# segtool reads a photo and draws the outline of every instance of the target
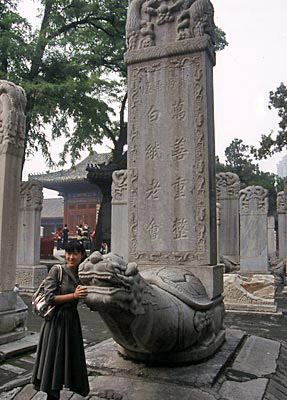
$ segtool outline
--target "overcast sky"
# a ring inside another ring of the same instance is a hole
[[[275,111],[268,110],[269,92],[276,89],[282,81],[287,84],[287,30],[286,26],[287,16],[287,0],[212,0],[215,10],[215,23],[225,31],[229,44],[227,48],[217,54],[217,64],[214,69],[215,130],[216,146],[216,153],[224,162],[224,150],[234,138],[241,138],[245,144],[258,146],[261,134],[267,134],[272,130],[277,131],[279,120]],[[39,154],[26,162],[24,170],[24,180],[30,172],[44,172],[47,168]],[[285,151],[259,163],[262,170],[277,173],[276,165],[287,152]],[[28,19],[33,20],[37,13],[37,1],[22,0],[21,11]],[[58,149],[54,144],[52,153],[57,155]],[[46,197],[52,195],[45,192]],[[101,150],[106,152],[106,147]]]

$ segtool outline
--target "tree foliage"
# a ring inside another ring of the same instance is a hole
[[[276,202],[277,192],[284,190],[284,181],[275,174],[267,172],[260,171],[259,166],[253,162],[253,158],[251,153],[251,149],[249,145],[244,144],[242,140],[235,138],[225,150],[226,163],[224,164],[220,162],[218,157],[216,157],[216,172],[231,172],[236,173],[239,177],[242,189],[248,186],[261,186],[268,190],[269,200],[269,214],[275,214],[276,210]]]
[[[62,164],[64,164],[66,155],[71,153],[72,163],[77,159],[84,148],[92,149],[97,142],[101,144],[104,137],[108,137],[113,143],[113,156],[114,162],[122,156],[127,137],[127,125],[123,115],[127,100],[126,87],[126,68],[123,61],[123,56],[125,49],[125,28],[128,0],[39,0],[40,23],[37,28],[30,26],[27,21],[17,13],[18,0],[0,0],[0,79],[6,79],[22,86],[27,93],[27,104],[26,155],[35,151],[41,150],[47,162],[51,167],[52,163],[47,136],[47,126],[51,127],[52,140],[65,135],[66,141],[61,156]],[[217,50],[224,48],[227,44],[224,31],[217,28]]]
[[[274,138],[274,132],[272,131],[268,134],[262,134],[259,148],[252,147],[251,152],[259,159],[267,158],[277,152],[281,152],[283,149],[287,147],[287,88],[285,84],[281,83],[279,87],[275,91],[271,91],[269,95],[269,103],[268,108],[277,110],[278,115],[280,119],[279,124],[279,128],[277,133]]]

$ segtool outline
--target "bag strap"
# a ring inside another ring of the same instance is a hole
[[[63,269],[61,265],[60,264],[56,264],[56,265],[58,269],[58,278],[59,288],[61,288],[63,276]]]

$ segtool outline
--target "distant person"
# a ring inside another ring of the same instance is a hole
[[[63,230],[63,248],[64,250],[67,245],[68,243],[68,238],[69,230],[67,226],[67,224],[65,224]]]
[[[80,224],[77,230],[77,240],[82,240],[83,238],[83,231],[82,224]]]
[[[101,254],[107,254],[108,252],[108,247],[107,243],[103,242],[101,245],[101,249],[100,250]]]
[[[60,392],[64,387],[84,397],[88,395],[89,391],[89,384],[83,344],[82,332],[80,322],[79,315],[77,310],[78,300],[87,297],[87,288],[79,285],[78,268],[79,264],[86,258],[86,254],[83,244],[75,239],[66,244],[65,253],[66,264],[62,267],[63,273],[61,288],[58,291],[58,269],[55,265],[50,269],[45,285],[45,298],[48,304],[57,306],[56,311],[51,320],[44,320],[40,333],[35,362],[33,371],[31,381],[35,389],[47,393],[47,400],[53,400],[60,399]]]
[[[55,234],[55,235],[57,250],[60,250],[61,249],[62,239],[62,232],[60,228],[58,228]]]

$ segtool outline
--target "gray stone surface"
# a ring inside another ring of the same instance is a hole
[[[268,255],[269,259],[271,262],[275,262],[276,260],[276,245],[275,226],[275,221],[274,216],[268,216],[267,221],[267,231],[268,251]]]
[[[284,192],[284,191],[277,193],[277,204],[278,226],[278,256],[279,260],[286,259],[287,256],[286,251],[286,198]]]
[[[259,379],[254,379],[247,382],[230,382],[228,381],[223,384],[220,390],[220,394],[226,399],[231,400],[263,400],[266,387],[268,383],[268,379],[263,378]]]
[[[260,186],[250,186],[240,191],[240,272],[268,272],[267,236],[268,191]]]
[[[212,395],[199,389],[193,389],[170,384],[166,382],[164,383],[148,382],[144,379],[140,379],[114,376],[100,376],[98,377],[94,377],[91,382],[91,391],[101,398],[119,400],[159,400],[157,399],[172,400],[178,399],[187,400],[216,400],[216,398]]]
[[[27,332],[27,333],[24,338],[0,345],[0,361],[6,360],[11,358],[31,351],[35,351],[36,347],[38,343],[39,335],[38,333],[31,332]]]
[[[125,260],[128,261],[128,217],[127,196],[128,198],[127,189],[127,170],[113,171],[112,196],[112,204],[111,237],[111,251],[116,253],[122,255]]]
[[[272,340],[258,337],[254,336],[250,336],[246,341],[244,345],[233,364],[233,369],[239,371],[257,376],[258,377],[263,377],[276,372],[276,362],[278,358],[280,349],[280,343]]]
[[[220,205],[220,214],[219,239],[219,260],[221,256],[227,256],[232,258],[235,262],[239,262],[239,199],[240,181],[238,175],[230,172],[224,172],[216,174],[216,187],[217,201]]]
[[[16,255],[19,200],[19,191],[21,175],[22,160],[24,149],[25,127],[25,118],[24,111],[26,104],[26,98],[23,89],[9,82],[0,80],[0,139],[0,296],[4,301],[4,305],[0,306],[0,344],[9,342],[20,338],[24,336],[26,331],[26,326],[27,308],[14,291],[16,272]]]
[[[140,377],[154,381],[164,383],[170,383],[182,385],[193,386],[199,388],[202,386],[209,387],[214,383],[223,366],[228,361],[230,356],[239,346],[244,335],[242,331],[230,330],[227,333],[227,339],[215,356],[206,361],[191,365],[172,367],[159,367],[147,366],[142,363],[134,363],[125,359],[117,353],[117,344],[111,339],[90,347],[86,352],[87,366],[98,371],[108,373],[112,373],[120,375],[124,374],[130,377]]]

